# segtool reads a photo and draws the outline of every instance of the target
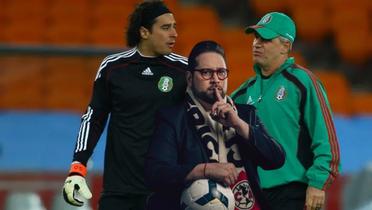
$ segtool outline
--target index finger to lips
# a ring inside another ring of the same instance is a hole
[[[215,94],[217,98],[218,101],[223,101],[223,99],[219,91],[218,92],[218,88],[215,88]]]

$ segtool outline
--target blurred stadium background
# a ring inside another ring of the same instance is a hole
[[[125,27],[128,15],[140,0],[0,0],[0,210],[39,210],[43,208],[55,210],[74,209],[64,205],[61,201],[60,191],[69,167],[81,116],[89,101],[94,76],[100,62],[106,55],[123,50],[125,46]],[[335,124],[340,142],[343,172],[329,191],[325,210],[333,210],[372,209],[372,167],[369,163],[372,159],[372,59],[372,0],[185,0],[164,0],[175,14],[177,24],[178,38],[175,51],[186,56],[196,42],[205,39],[213,39],[221,43],[226,49],[228,65],[232,73],[229,79],[229,92],[235,89],[247,78],[253,74],[250,49],[252,38],[243,34],[243,28],[258,21],[260,16],[270,11],[282,11],[293,17],[297,25],[297,37],[292,54],[300,64],[312,70],[322,81],[326,88],[335,117]],[[89,182],[94,194],[88,209],[96,209],[100,190],[103,164],[104,141],[100,141],[89,164]]]

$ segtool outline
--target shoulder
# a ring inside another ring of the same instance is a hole
[[[137,52],[137,48],[131,48],[122,52],[109,55],[104,58],[101,63],[98,70],[96,77],[96,79],[100,77],[103,71],[108,68],[119,63],[128,62],[131,60],[136,58]]]
[[[246,89],[253,85],[256,81],[256,76],[252,77],[246,81],[235,90],[232,92],[231,96],[233,100],[234,100],[245,93],[246,93]]]
[[[165,55],[162,57],[165,65],[178,69],[182,71],[183,71],[187,70],[188,62],[188,58],[181,55],[174,53],[172,53],[168,55]]]
[[[128,49],[122,52],[109,55],[103,59],[103,60],[101,63],[100,68],[104,68],[105,66],[114,64],[119,61],[128,61],[134,58],[137,52],[137,48],[130,48],[132,49]]]
[[[298,85],[302,85],[306,87],[310,87],[316,85],[317,82],[319,82],[319,80],[313,72],[306,68],[296,64],[295,64],[283,71],[283,76],[287,79]]]

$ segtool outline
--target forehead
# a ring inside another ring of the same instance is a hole
[[[226,66],[225,60],[224,60],[223,56],[215,52],[204,52],[197,56],[196,59],[199,68],[200,67],[204,67],[202,68],[209,67],[221,67],[225,68]]]
[[[158,25],[173,24],[175,23],[175,19],[172,13],[166,13],[164,14],[163,14],[159,16],[155,19],[155,21],[154,25]]]
[[[254,31],[254,35],[256,38],[260,38],[267,41],[268,42],[280,42],[280,40],[279,36],[269,40],[268,39],[264,39],[259,33],[255,32]]]

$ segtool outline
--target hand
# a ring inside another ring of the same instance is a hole
[[[247,139],[249,138],[249,125],[239,117],[237,113],[234,109],[230,104],[225,102],[217,89],[215,89],[215,92],[217,100],[212,106],[211,111],[211,115],[212,119],[218,122],[227,127],[231,127],[234,128],[239,135]]]
[[[241,120],[238,116],[237,113],[230,104],[225,102],[217,89],[214,90],[217,100],[212,106],[211,111],[211,117],[216,121],[222,124],[227,127],[235,127],[239,124]]]
[[[65,201],[70,204],[74,206],[83,206],[84,202],[76,198],[76,193],[77,193],[86,199],[91,199],[92,195],[86,183],[86,181],[84,177],[79,175],[73,175],[66,178],[63,189],[63,196]]]
[[[220,183],[221,183],[226,186],[229,186],[235,183],[238,177],[238,174],[235,166],[231,163],[207,163],[205,170],[206,179],[207,178],[209,178]]]
[[[325,191],[309,186],[308,187],[306,193],[306,200],[305,207],[306,205],[306,210],[319,210],[324,206],[325,200]]]

